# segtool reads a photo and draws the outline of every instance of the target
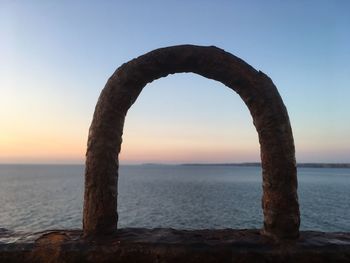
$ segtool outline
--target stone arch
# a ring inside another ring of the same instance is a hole
[[[158,49],[145,54],[120,66],[108,80],[100,96],[95,109],[92,123],[90,127],[86,157],[83,226],[85,236],[109,234],[116,232],[118,216],[117,211],[118,155],[121,148],[124,119],[129,108],[136,100],[145,85],[159,78],[175,73],[192,72],[207,78],[217,80],[238,93],[249,109],[259,138],[262,165],[263,187],[262,205],[264,217],[263,234],[277,238],[297,238],[299,234],[300,217],[297,190],[297,176],[294,144],[292,132],[287,111],[277,89],[270,78],[260,71],[256,70],[241,59],[214,46],[209,47],[189,45],[181,45]]]

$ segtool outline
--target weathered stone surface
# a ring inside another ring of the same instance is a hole
[[[88,146],[86,156],[85,187],[83,227],[85,236],[94,236],[114,233],[117,228],[117,193],[118,171],[118,156],[121,146],[124,121],[127,111],[136,100],[145,85],[159,78],[172,74],[182,72],[192,72],[220,82],[238,93],[249,109],[259,137],[263,175],[263,193],[262,204],[264,216],[264,234],[280,239],[287,238],[297,238],[299,234],[300,219],[297,192],[297,182],[294,144],[291,127],[286,109],[276,87],[268,76],[252,67],[239,58],[216,47],[207,47],[188,45],[184,45],[158,49],[132,60],[118,68],[108,81],[99,98],[89,132]]]
[[[308,231],[300,233],[300,237],[296,240],[292,241],[277,242],[261,234],[259,230],[234,230],[230,229],[220,230],[202,230],[188,231],[169,229],[119,229],[115,235],[102,237],[97,239],[83,239],[81,230],[65,231],[51,231],[29,235],[16,235],[12,232],[12,240],[15,236],[18,240],[13,243],[7,243],[9,236],[0,235],[0,262],[31,262],[54,263],[60,262],[64,263],[87,262],[174,262],[198,262],[202,263],[211,262],[296,262],[300,263],[325,262],[350,262],[350,233],[327,233]]]

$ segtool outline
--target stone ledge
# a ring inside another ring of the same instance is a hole
[[[118,230],[114,236],[106,236],[93,239],[83,239],[81,230],[55,230],[30,234],[16,233],[0,229],[0,262],[85,262],[180,262],[309,262],[350,262],[350,233],[329,233],[310,231],[302,231],[299,239],[295,241],[288,241],[278,242],[261,235],[259,230],[235,230],[231,229],[217,230],[190,230],[126,228]]]

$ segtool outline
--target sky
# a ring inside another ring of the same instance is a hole
[[[108,78],[121,64],[156,48],[182,44],[215,45],[241,58],[258,70],[262,71],[271,77],[277,87],[288,110],[293,131],[298,162],[350,162],[350,29],[350,1],[209,1],[203,0],[183,1],[12,1],[0,0],[0,163],[84,163],[88,130],[98,97]],[[190,73],[173,75],[154,81],[146,86],[126,116],[120,162],[126,164],[148,163],[223,162],[254,162],[260,159],[258,137],[247,108],[237,94],[220,83]]]

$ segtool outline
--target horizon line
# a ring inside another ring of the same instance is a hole
[[[232,165],[241,166],[255,166],[260,165],[261,167],[261,162],[181,162],[177,163],[155,162],[141,162],[139,163],[119,163],[119,166],[138,166],[157,165],[180,166],[187,166],[185,165],[192,166],[228,166]],[[68,163],[70,162],[64,163],[65,162],[59,163],[44,163],[34,162],[36,163],[18,162],[5,163],[0,162],[0,165],[56,165],[75,165],[79,166],[81,165],[85,165],[85,162],[73,163]],[[350,162],[296,162],[296,166],[305,165],[345,165],[350,167]]]

